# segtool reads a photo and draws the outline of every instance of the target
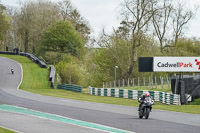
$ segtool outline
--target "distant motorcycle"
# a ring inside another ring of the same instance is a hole
[[[11,69],[11,73],[14,74],[14,69]]]
[[[154,102],[151,97],[146,97],[144,100],[144,102],[141,107],[141,108],[138,113],[139,114],[139,118],[143,118],[143,115],[147,120],[149,117],[149,115],[151,111],[152,107],[152,106],[154,103]]]

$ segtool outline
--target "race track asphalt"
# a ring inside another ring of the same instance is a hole
[[[57,115],[82,121],[89,122],[125,130],[134,132],[139,133],[156,133],[160,132],[165,133],[196,133],[200,132],[200,115],[184,113],[173,112],[160,110],[153,110],[150,115],[150,119],[139,119],[137,112],[137,107],[133,107],[107,104],[87,102],[67,99],[44,96],[23,91],[17,89],[21,81],[22,75],[22,70],[20,65],[16,62],[12,60],[5,58],[0,57],[0,104],[12,105],[14,106],[21,107],[33,110]],[[20,132],[32,133],[33,132],[45,132],[52,133],[56,131],[57,133],[68,132],[78,132],[82,133],[87,132],[103,132],[98,130],[93,129],[61,122],[44,119],[27,115],[21,114],[5,111],[0,111],[0,126],[6,127]],[[11,74],[10,70],[11,66],[15,71],[15,75]],[[23,123],[23,127],[21,124],[18,123]]]

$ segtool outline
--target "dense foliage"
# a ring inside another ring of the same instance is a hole
[[[61,21],[57,22],[48,29],[45,31],[43,39],[43,43],[45,51],[51,51],[63,53],[69,53],[73,55],[74,56],[78,56],[83,52],[83,48],[84,48],[82,39],[78,32],[77,32],[71,24],[70,22],[66,21]]]
[[[9,22],[10,24],[9,19],[7,16],[6,16],[4,12],[5,8],[3,5],[2,6],[0,2],[0,41],[5,39],[6,32],[7,32],[9,28]]]

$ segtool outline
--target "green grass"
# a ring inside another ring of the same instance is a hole
[[[200,105],[200,98],[199,98],[197,99],[196,99],[192,102],[189,103],[189,105]]]
[[[16,133],[13,131],[11,131],[7,129],[0,127],[0,133]]]
[[[137,106],[139,105],[137,101],[138,100],[135,100],[119,98],[97,96],[93,96],[88,94],[88,90],[89,89],[85,88],[82,93],[77,93],[69,91],[56,89],[53,89],[49,88],[50,84],[48,81],[48,74],[49,74],[48,70],[44,68],[40,68],[37,64],[33,63],[27,58],[22,56],[4,55],[0,55],[1,56],[7,57],[15,60],[22,64],[23,70],[23,81],[20,87],[20,89],[31,92],[43,95],[72,99],[84,101],[94,102],[112,104],[122,105],[131,106]],[[200,106],[198,105],[185,105],[181,106],[173,105],[165,105],[160,103],[156,103],[153,107],[155,109],[159,109],[172,111],[189,113],[200,114]],[[142,90],[142,89],[146,90],[148,88],[137,88]]]

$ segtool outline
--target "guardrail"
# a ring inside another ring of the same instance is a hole
[[[157,91],[142,91],[134,90],[122,89],[106,88],[97,88],[89,87],[89,93],[90,95],[103,96],[117,97],[122,98],[134,99],[138,100],[140,96],[144,93],[149,92],[151,97],[156,101],[160,102],[164,104],[167,104],[180,105],[180,95],[168,93]]]
[[[51,83],[51,87],[54,88],[54,84],[56,71],[55,67],[52,65],[50,65],[49,68],[50,69],[49,80]]]
[[[34,62],[38,64],[40,64],[38,65],[42,68],[47,68],[47,65],[35,55],[33,54],[21,52],[18,54],[14,52],[7,51],[7,52],[0,51],[0,54],[16,55],[26,56],[27,57]]]
[[[33,54],[20,52],[21,57],[22,56],[25,56],[32,60],[34,62],[38,64],[40,64],[38,65],[42,68],[47,68],[47,65],[35,55]]]
[[[82,87],[77,85],[69,84],[59,84],[61,85],[57,85],[57,89],[60,89],[67,90],[75,92],[82,93]]]

